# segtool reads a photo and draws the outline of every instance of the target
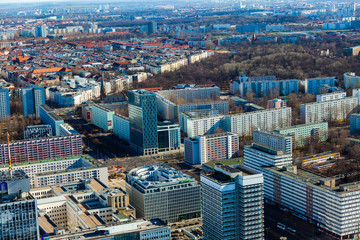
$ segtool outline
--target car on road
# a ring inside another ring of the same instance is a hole
[[[287,231],[288,231],[293,234],[296,234],[296,230],[289,227],[287,227]]]
[[[282,230],[286,230],[286,225],[281,223],[277,223],[277,227]]]
[[[284,207],[285,208],[281,208],[279,209],[285,212],[289,212],[289,210],[288,209]]]

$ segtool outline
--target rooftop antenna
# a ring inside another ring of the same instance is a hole
[[[12,178],[12,165],[11,158],[10,143],[10,136],[8,131],[7,133],[7,139],[8,149],[9,165],[9,169],[10,175]]]

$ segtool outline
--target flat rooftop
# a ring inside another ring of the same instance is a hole
[[[0,171],[0,182],[3,182],[16,180],[25,179],[29,178],[27,174],[24,171],[20,170],[12,170],[12,172],[10,175],[10,171]]]
[[[340,193],[347,193],[353,191],[359,191],[360,189],[360,181],[351,183],[341,184],[338,185],[334,187],[331,187],[323,184],[322,185],[320,181],[325,181],[330,180],[335,178],[328,177],[312,172],[302,169],[297,169],[297,173],[291,172],[292,171],[287,171],[284,169],[276,167],[265,167],[265,169],[273,172],[282,176],[284,176],[293,179],[297,181],[324,191],[329,190],[334,191]]]
[[[337,102],[346,101],[354,99],[358,99],[356,97],[350,96],[352,97],[347,97],[336,99],[331,100],[327,101],[315,102],[305,103],[300,105],[310,105],[321,104],[325,104],[331,102]]]
[[[48,129],[50,128],[51,130],[51,125],[45,124],[43,125],[35,125],[27,126],[26,125],[25,130],[30,130],[42,128],[44,129]]]
[[[227,136],[237,136],[237,134],[229,132],[224,132],[222,133],[213,133],[215,134],[204,135],[206,139],[210,139],[215,138]]]
[[[189,175],[185,174],[178,170],[164,164],[156,164],[158,165],[145,166],[133,169],[128,173],[128,177],[132,178],[144,188],[152,188],[165,186],[170,185],[178,184],[184,182],[195,181],[195,179]]]
[[[63,121],[63,119],[54,112],[48,112],[48,115],[56,121]]]
[[[128,222],[121,224],[113,226],[106,227],[98,226],[95,230],[95,228],[91,229],[87,229],[79,232],[74,232],[66,234],[55,236],[49,236],[49,239],[60,240],[66,240],[76,238],[76,239],[80,236],[85,239],[93,240],[106,237],[116,236],[122,234],[149,230],[157,228],[162,228],[167,227],[164,223],[159,220],[155,219],[148,221],[141,219],[139,219],[132,222]],[[170,228],[169,231],[170,233]]]
[[[263,144],[258,143],[254,143],[250,146],[247,147],[253,148],[267,153],[268,153],[268,154],[281,156],[282,155],[290,155],[292,154],[288,153],[282,151],[268,146]]]
[[[247,176],[259,174],[253,170],[244,166],[245,165],[235,165],[231,166],[227,165],[224,165],[220,163],[220,164],[215,165],[214,170],[215,171],[209,172],[203,172],[202,175],[207,177],[221,184],[226,183],[233,182],[235,177],[240,176],[245,177]]]
[[[46,111],[49,112],[54,112],[54,109],[50,108],[47,104],[44,104],[40,106]]]
[[[217,164],[230,165],[228,166],[235,165],[241,165],[239,164],[243,165],[244,163],[244,158],[234,158],[230,159],[223,159],[225,160],[211,161],[203,164],[211,168],[214,168],[216,165]]]
[[[94,107],[95,107],[106,112],[114,112],[114,110],[112,110],[98,104],[94,104],[94,105],[91,106]]]
[[[60,161],[76,159],[82,159],[91,163],[93,163],[97,166],[105,166],[100,162],[93,158],[89,155],[81,155],[79,156],[75,156],[59,158],[42,160],[38,161],[24,162],[12,164],[12,166],[18,166],[31,165],[45,163]],[[8,165],[0,165],[0,169],[3,168],[7,168],[10,166]]]
[[[278,133],[274,132],[272,132],[264,130],[256,130],[252,132],[257,132],[269,134],[270,135],[285,138],[283,137],[291,138],[291,136]]]
[[[265,109],[256,111],[248,112],[233,114],[229,114],[226,116],[231,117],[235,117],[243,115],[246,115],[257,114],[265,112],[272,112],[288,110],[292,109],[289,107],[282,107],[284,108],[279,108]]]
[[[274,130],[275,131],[287,130],[291,129],[295,129],[305,127],[315,126],[322,125],[327,126],[328,124],[328,122],[319,122],[315,123],[301,124],[290,126],[291,127],[286,127]]]

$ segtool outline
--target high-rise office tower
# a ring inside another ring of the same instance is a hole
[[[216,165],[212,173],[205,173],[201,175],[201,196],[204,238],[208,239],[217,240],[247,240],[264,239],[264,233],[263,224],[264,220],[263,211],[263,175],[241,165],[232,167],[223,165]]]
[[[46,37],[47,35],[47,26],[44,24],[40,25],[35,27],[35,33],[36,37]]]
[[[39,117],[39,106],[45,104],[45,94],[44,87],[28,87],[26,88],[22,88],[21,92],[23,108],[23,113],[25,117],[27,117],[31,114],[35,114],[37,118],[38,117]]]
[[[157,115],[156,96],[154,93],[142,90],[133,90],[128,92],[129,115],[130,135],[130,144],[132,148],[143,155],[156,154],[158,153],[158,138],[157,119]]]
[[[148,27],[147,31],[148,29],[148,33],[149,35],[153,34],[156,34],[157,32],[157,23],[153,21],[149,21],[151,22],[148,22],[147,27]]]
[[[8,116],[10,115],[10,110],[9,95],[9,91],[6,89],[4,89],[0,88],[0,119],[4,119]]]
[[[30,185],[30,180],[23,170],[15,170],[10,175],[10,171],[6,171],[0,172],[0,239],[6,240],[15,239],[31,240],[39,239],[38,213],[37,210],[37,200],[29,197]]]

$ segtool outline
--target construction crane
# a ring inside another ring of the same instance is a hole
[[[7,140],[8,148],[9,164],[9,169],[10,175],[12,178],[12,166],[11,159],[10,144],[10,136],[8,131],[7,133]]]

